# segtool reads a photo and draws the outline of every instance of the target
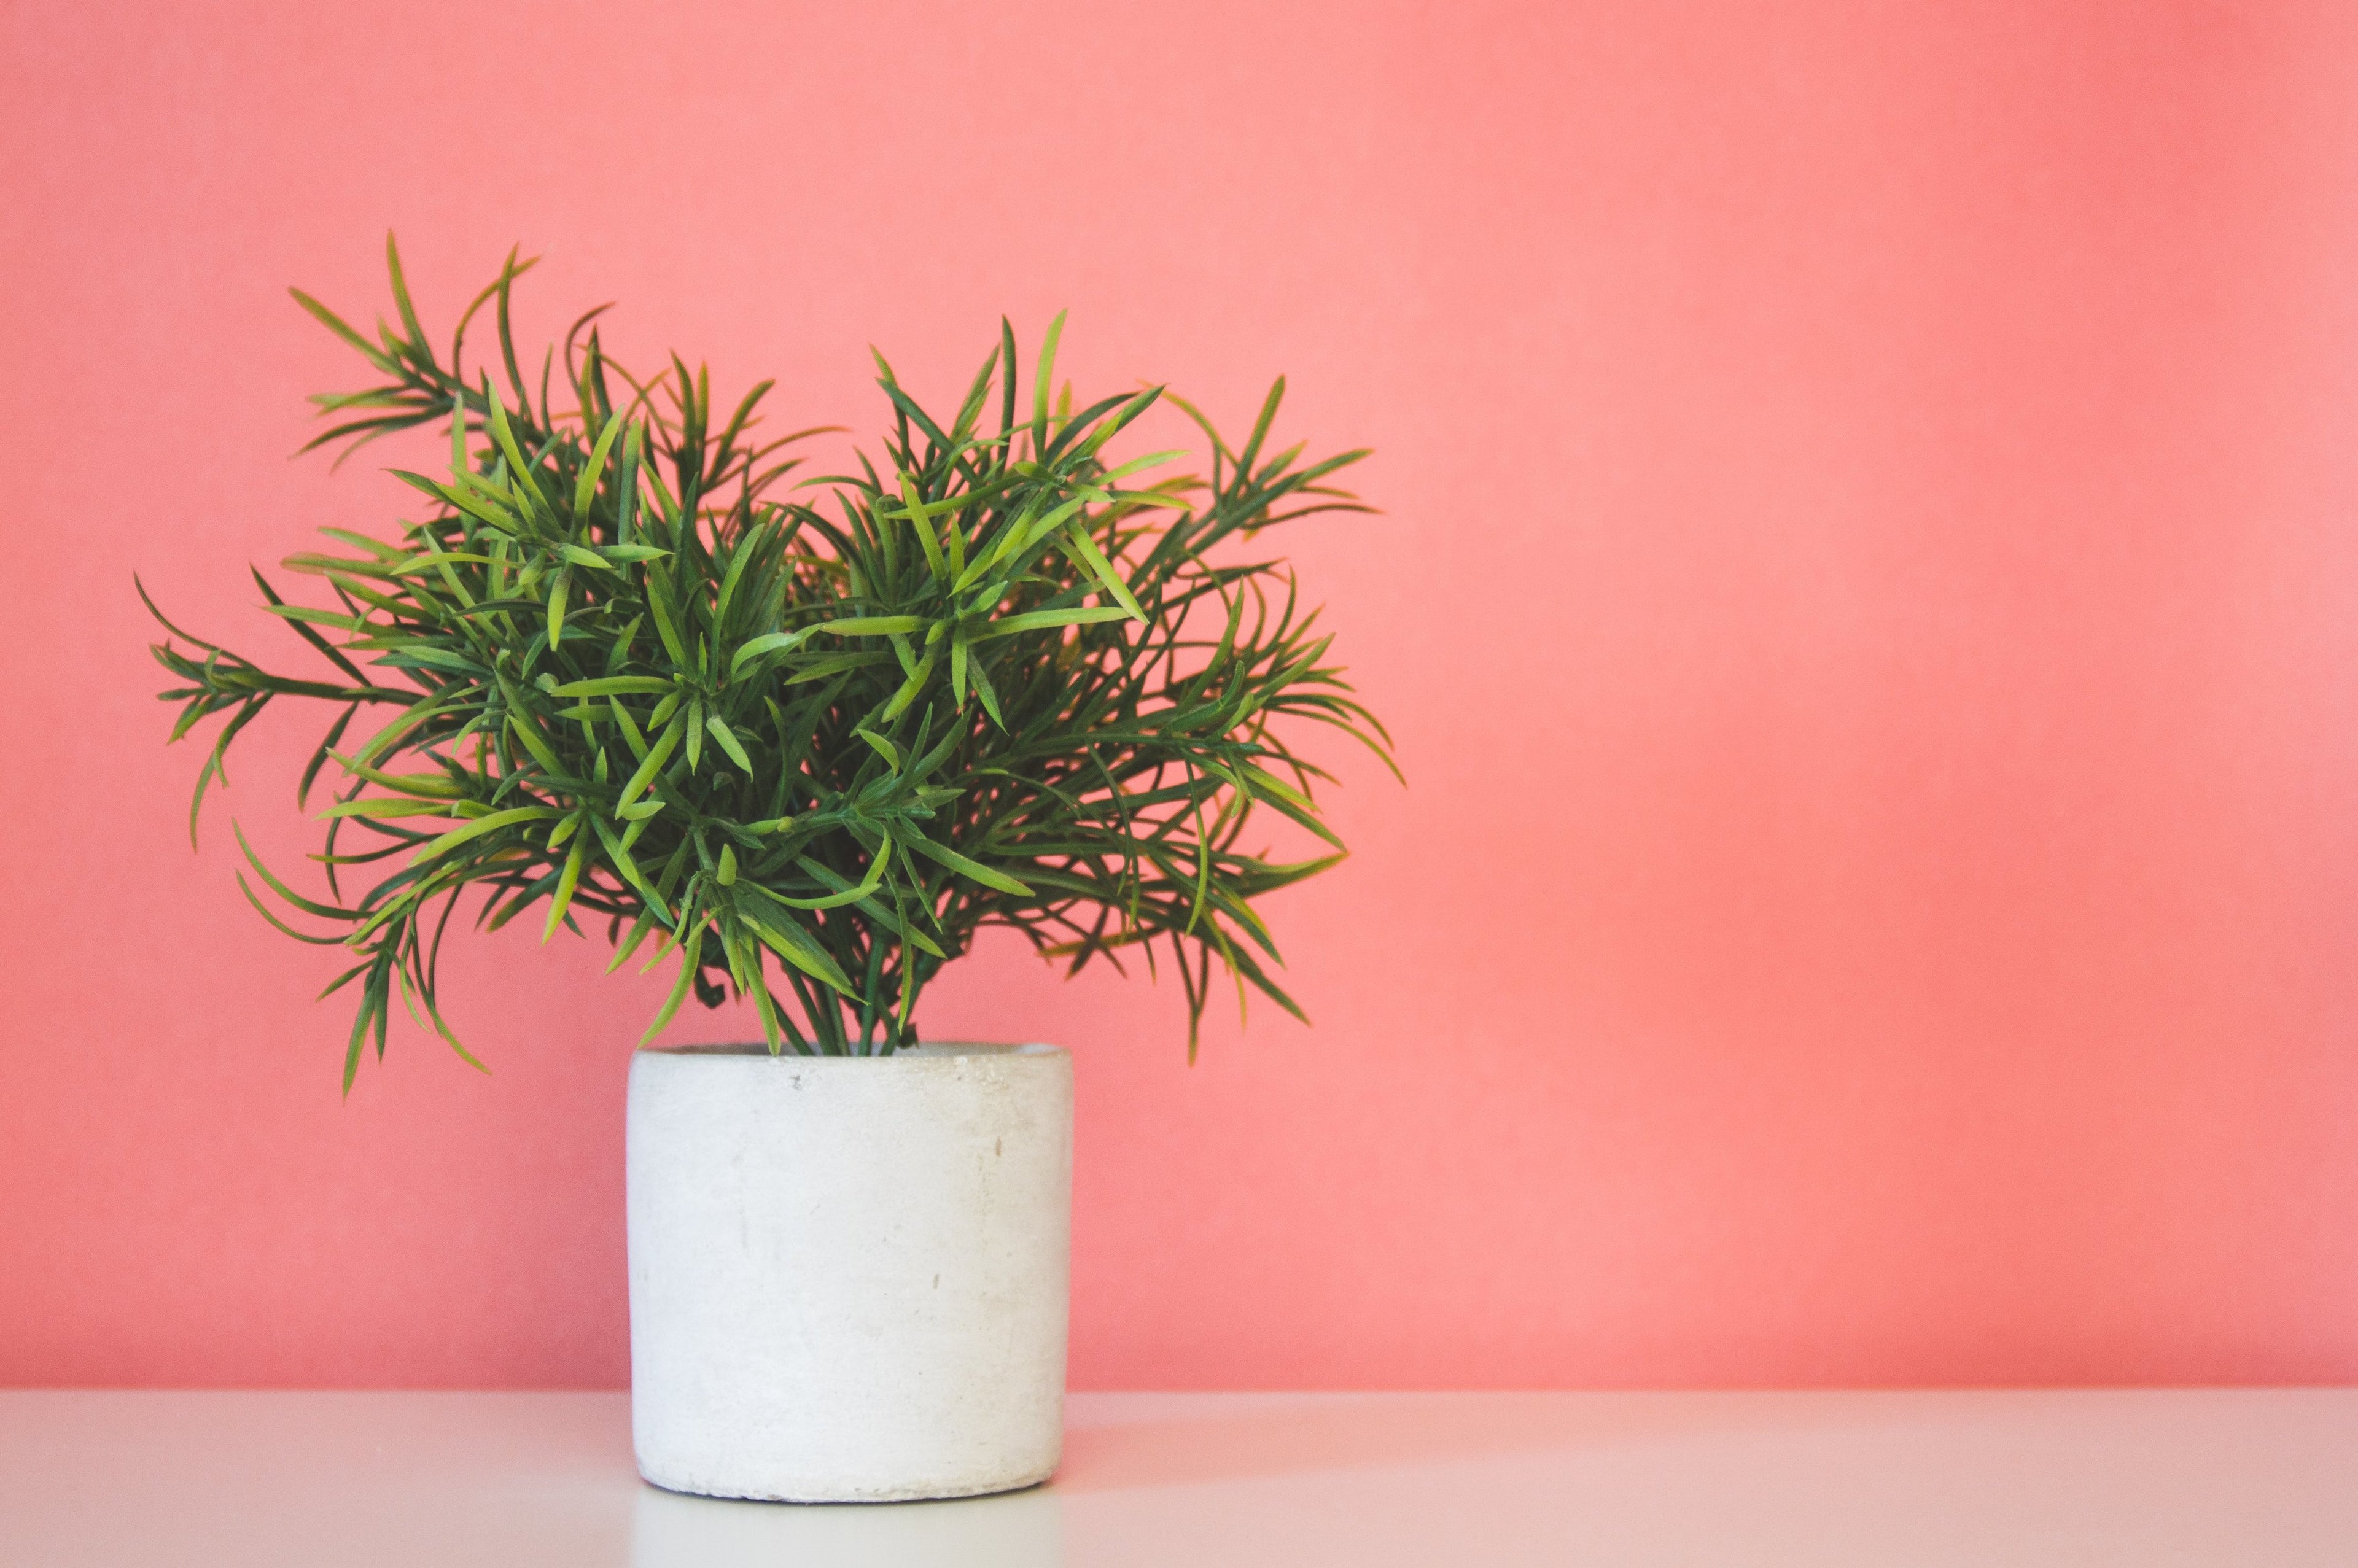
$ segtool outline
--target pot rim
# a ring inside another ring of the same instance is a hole
[[[772,1060],[799,1067],[827,1064],[957,1062],[973,1058],[1046,1060],[1070,1055],[1064,1046],[1040,1043],[927,1042],[884,1055],[801,1054],[790,1049],[773,1054],[764,1042],[690,1043],[636,1047],[633,1055],[676,1059],[719,1061]]]

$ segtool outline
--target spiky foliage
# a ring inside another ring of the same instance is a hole
[[[265,607],[330,662],[339,679],[285,676],[165,622],[178,739],[211,715],[229,715],[199,776],[190,825],[233,737],[278,697],[312,698],[338,709],[300,782],[302,800],[330,762],[346,781],[323,814],[329,902],[297,893],[237,838],[265,888],[326,932],[301,931],[238,879],[265,918],[302,941],[347,946],[358,960],[329,988],[358,988],[344,1084],[372,1033],[381,1054],[395,995],[465,1054],[438,1006],[437,956],[455,909],[475,889],[490,928],[536,911],[546,937],[589,912],[604,918],[618,967],[654,938],[650,964],[676,954],[677,978],[647,1037],[665,1027],[686,998],[750,997],[774,1051],[882,1054],[916,1039],[913,1010],[926,982],[992,923],[1076,968],[1133,944],[1174,961],[1196,1026],[1211,991],[1211,962],[1300,1014],[1269,972],[1278,952],[1252,902],[1341,858],[1311,795],[1321,772],[1289,746],[1292,719],[1340,728],[1389,761],[1389,737],[1349,693],[1279,561],[1213,562],[1218,547],[1309,512],[1364,509],[1322,481],[1362,456],[1264,452],[1282,381],[1238,449],[1178,398],[1211,444],[1208,478],[1143,479],[1179,453],[1110,462],[1107,444],[1158,399],[1159,387],[1074,406],[1050,395],[1059,322],[1048,330],[1026,400],[1008,326],[952,416],[927,414],[877,359],[892,417],[881,464],[787,489],[795,437],[755,438],[765,381],[722,417],[701,370],[636,379],[603,353],[592,311],[546,354],[532,396],[508,327],[515,256],[461,317],[445,363],[428,344],[388,243],[395,323],[369,339],[303,293],[295,298],[368,362],[377,384],[317,399],[334,424],[309,444],[356,446],[416,426],[448,427],[448,473],[397,472],[426,502],[395,543],[330,527],[341,553],[294,555],[284,565],[324,583],[332,606],[290,604],[256,571]],[[1278,864],[1240,848],[1261,806],[1326,839],[1336,854]],[[503,386],[461,361],[467,326],[491,307]]]

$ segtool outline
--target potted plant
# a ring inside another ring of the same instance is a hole
[[[285,676],[163,622],[179,736],[226,715],[199,775],[189,827],[234,736],[280,697],[326,704],[332,717],[297,785],[301,802],[332,764],[321,851],[328,896],[299,893],[237,838],[256,881],[238,883],[274,926],[352,959],[329,988],[357,995],[342,1082],[403,1006],[477,1066],[438,1005],[437,953],[469,895],[485,928],[531,915],[544,935],[601,921],[614,960],[672,965],[675,979],[632,1064],[627,1134],[634,1441],[649,1480],[712,1495],[818,1500],[972,1495],[1044,1479],[1060,1445],[1069,1196],[1070,1061],[1059,1049],[920,1043],[917,1005],[926,984],[989,925],[1010,926],[1072,969],[1130,946],[1176,969],[1189,1002],[1191,1058],[1214,965],[1300,1016],[1270,972],[1278,952],[1252,902],[1341,858],[1311,794],[1321,772],[1291,747],[1296,719],[1340,729],[1389,759],[1389,739],[1343,682],[1282,563],[1231,548],[1294,516],[1361,507],[1325,481],[1362,455],[1267,451],[1282,380],[1239,448],[1174,395],[1210,445],[1207,476],[1160,477],[1174,451],[1114,461],[1108,444],[1165,395],[1157,387],[1083,404],[1052,391],[1060,316],[1022,392],[1008,325],[955,411],[929,414],[877,357],[892,421],[879,460],[789,487],[799,435],[759,437],[765,381],[726,413],[681,359],[640,378],[605,355],[591,311],[527,374],[509,327],[515,254],[460,317],[445,360],[427,342],[388,240],[394,322],[368,337],[298,290],[294,297],[372,367],[371,386],[316,399],[331,423],[306,450],[435,426],[448,440],[444,472],[396,471],[423,504],[390,538],[330,528],[336,550],[288,557],[328,602],[290,603],[256,570],[264,602],[328,667]],[[649,1049],[688,997],[751,1001],[762,1045]],[[1282,864],[1242,847],[1264,807],[1326,842],[1334,852]],[[489,308],[498,362],[477,371],[463,357],[469,327]]]

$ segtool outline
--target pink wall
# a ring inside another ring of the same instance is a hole
[[[289,464],[308,394],[352,373],[282,289],[374,310],[379,236],[397,227],[434,326],[517,239],[544,253],[525,325],[615,297],[624,343],[708,355],[724,385],[779,373],[793,412],[876,424],[866,343],[936,392],[962,382],[1005,309],[1031,334],[1068,305],[1067,363],[1088,381],[1166,378],[1238,419],[1282,369],[1293,435],[1379,449],[1363,481],[1386,516],[1307,525],[1291,544],[1372,702],[1398,725],[1409,791],[1338,750],[1351,865],[1272,910],[1318,1027],[1221,1022],[1191,1072],[1177,989],[1058,979],[1003,946],[942,988],[930,1032],[1063,1040],[1081,1063],[1074,1375],[1080,1387],[1936,1383],[2358,1379],[2358,25],[2338,5],[711,5],[97,6],[20,0],[0,20],[0,319],[5,440],[5,1051],[0,1051],[0,1383],[615,1384],[626,1376],[619,1124],[624,1056],[658,981],[600,981],[595,954],[513,934],[464,946],[449,991],[492,1078],[410,1032],[338,1103],[342,1002],[309,1003],[330,964],[265,929],[231,882],[230,811],[281,861],[301,844],[289,784],[310,721],[265,723],[192,856],[180,820],[196,752],[167,750],[133,568],[192,626],[285,653],[242,577],[329,523],[374,527],[401,503],[373,465]]]

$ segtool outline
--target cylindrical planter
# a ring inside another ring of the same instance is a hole
[[[639,1050],[631,1066],[627,1119],[628,1235],[634,1445],[642,1476],[665,1488],[719,1497],[817,1502],[960,1497],[1011,1489],[1046,1479],[1059,1459],[1067,1322],[1072,1084],[1070,1056],[1056,1047],[932,1044],[882,1057],[773,1056],[763,1045]]]

